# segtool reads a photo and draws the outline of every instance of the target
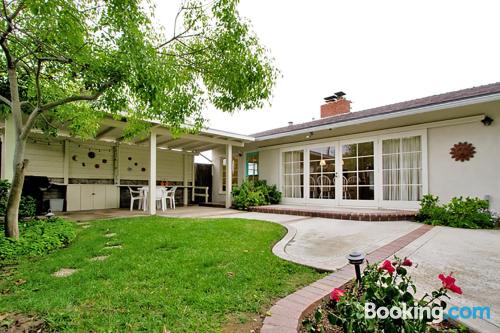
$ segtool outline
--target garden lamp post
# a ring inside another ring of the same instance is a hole
[[[355,269],[356,278],[359,284],[360,282],[361,284],[361,274],[360,265],[364,262],[365,258],[365,255],[360,251],[353,251],[345,258],[347,258],[350,264],[354,265]]]

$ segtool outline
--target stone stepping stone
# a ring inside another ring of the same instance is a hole
[[[110,238],[111,238],[117,235],[116,233],[108,233],[104,235],[105,237]]]
[[[105,255],[101,256],[97,256],[89,259],[91,261],[102,261],[106,260],[109,256]]]
[[[90,228],[92,226],[89,224],[80,224],[80,226],[84,229]]]
[[[66,277],[71,275],[77,272],[78,271],[77,269],[67,268],[62,268],[58,271],[53,273],[52,275],[55,277]]]
[[[122,245],[108,245],[110,246],[105,246],[104,249],[121,249],[123,248]]]

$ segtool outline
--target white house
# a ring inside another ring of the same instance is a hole
[[[429,193],[438,195],[444,202],[455,196],[470,196],[488,199],[493,210],[500,211],[500,82],[488,85],[456,91],[356,112],[350,112],[350,103],[341,92],[327,98],[321,108],[321,118],[313,121],[272,129],[252,135],[253,139],[241,147],[234,147],[231,152],[221,148],[213,150],[214,174],[212,191],[214,200],[223,201],[232,184],[240,183],[247,177],[265,180],[270,184],[276,184],[282,192],[284,204],[321,205],[332,207],[366,207],[408,209],[416,209],[423,195]],[[311,117],[318,116],[315,111],[303,110],[310,113]],[[228,167],[232,170],[230,178],[226,176]]]
[[[195,191],[194,172],[194,155],[212,149],[213,168],[212,200],[231,206],[231,188],[247,178],[266,180],[270,184],[276,184],[283,194],[283,203],[314,206],[416,209],[422,196],[427,193],[438,195],[444,202],[455,196],[471,196],[489,199],[492,209],[500,212],[500,82],[356,112],[350,112],[350,102],[341,92],[327,98],[321,109],[321,118],[314,121],[273,129],[248,136],[205,128],[201,133],[173,137],[167,128],[154,123],[150,137],[129,143],[123,142],[122,133],[126,120],[104,119],[95,140],[83,141],[70,137],[66,129],[62,128],[57,138],[48,138],[34,131],[27,144],[26,157],[29,161],[26,175],[32,177],[46,177],[57,191],[44,197],[65,199],[67,210],[86,210],[119,207],[130,185],[149,185],[166,183],[180,186],[181,201],[187,204],[189,195]],[[8,118],[1,124],[1,175],[3,179],[11,179],[14,141],[13,122]],[[155,191],[149,191],[151,203],[155,201]],[[155,215],[155,205],[150,205],[150,213]],[[311,110],[311,118],[317,113]]]

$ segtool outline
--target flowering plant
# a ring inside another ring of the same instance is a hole
[[[451,275],[439,274],[438,278],[441,282],[441,286],[437,289],[419,299],[416,298],[416,287],[408,272],[408,268],[413,266],[413,262],[408,258],[402,259],[396,257],[392,260],[386,260],[378,265],[368,264],[364,270],[361,284],[356,284],[349,291],[336,288],[330,293],[331,306],[326,312],[326,316],[331,325],[342,327],[344,332],[439,332],[438,330],[431,326],[433,308],[437,307],[446,308],[446,303],[444,299],[449,298],[448,291],[461,294],[462,290],[456,284],[456,279]],[[415,307],[428,308],[428,316],[409,319],[375,316],[369,319],[365,314],[365,307],[367,303],[374,304],[376,308],[411,308]],[[324,310],[315,313],[314,323],[309,321],[306,327],[311,332],[325,332],[321,322]]]

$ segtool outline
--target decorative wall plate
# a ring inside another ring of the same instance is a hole
[[[450,150],[450,154],[452,158],[456,161],[462,161],[460,162],[468,161],[472,158],[473,158],[476,152],[474,147],[473,144],[466,142],[458,142],[458,143],[453,145],[453,146]]]

